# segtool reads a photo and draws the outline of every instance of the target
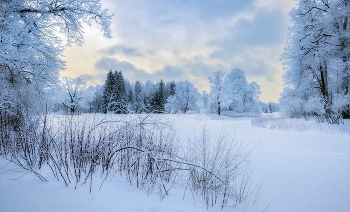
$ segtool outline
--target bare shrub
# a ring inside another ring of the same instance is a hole
[[[49,168],[56,179],[61,180],[67,185],[74,184],[76,189],[78,185],[89,184],[91,192],[93,183],[93,176],[100,176],[105,180],[117,175],[124,175],[129,182],[145,189],[147,193],[157,191],[163,199],[175,183],[182,183],[189,186],[193,192],[202,197],[208,207],[218,203],[222,207],[235,206],[239,203],[253,201],[253,194],[256,189],[250,189],[251,173],[245,169],[244,164],[249,153],[244,153],[245,149],[242,143],[231,142],[225,133],[221,133],[212,142],[209,129],[203,128],[199,136],[194,138],[185,152],[180,152],[175,141],[175,132],[172,128],[170,123],[161,122],[156,118],[146,115],[107,115],[101,121],[95,117],[93,121],[84,116],[59,116],[45,115],[34,121],[29,118],[20,129],[16,131],[2,127],[0,137],[0,156],[12,162],[26,170],[33,173],[42,181],[46,181],[46,177],[40,173],[43,168]]]
[[[246,151],[246,147],[243,142],[238,142],[233,139],[230,139],[228,135],[224,130],[216,134],[212,133],[205,125],[200,132],[189,139],[189,143],[187,156],[185,158],[193,164],[197,164],[188,167],[189,171],[188,182],[191,189],[194,193],[201,196],[208,207],[216,204],[220,204],[221,208],[226,207],[235,207],[240,203],[248,203],[254,204],[258,201],[259,191],[259,187],[251,188],[251,173],[247,165],[248,160],[247,159],[251,151]]]

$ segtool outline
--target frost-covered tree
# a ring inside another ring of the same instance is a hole
[[[107,77],[104,85],[103,98],[102,96],[103,100],[102,109],[103,113],[107,113],[108,111],[112,111],[111,104],[113,102],[114,90],[115,86],[114,85],[116,82],[115,77],[111,69],[107,75]]]
[[[111,103],[112,111],[113,111],[118,114],[124,114],[128,113],[127,106],[127,98],[125,86],[125,81],[121,71],[119,72],[115,71],[114,75],[115,79],[115,83],[113,89],[112,101]]]
[[[163,113],[164,111],[165,98],[164,97],[164,87],[165,85],[162,80],[161,80],[158,85],[158,89],[155,92],[153,99],[153,109],[155,113]]]
[[[255,81],[248,83],[244,71],[240,69],[236,68],[237,69],[231,69],[230,73],[226,75],[226,76],[223,82],[222,80],[224,73],[219,71],[214,73],[210,78],[208,77],[212,84],[217,86],[211,86],[211,89],[209,97],[209,109],[213,111],[217,110],[219,115],[219,110],[224,111],[230,111],[238,113],[261,113],[261,107],[259,103],[260,87]]]
[[[152,112],[153,108],[153,100],[155,92],[156,91],[155,86],[152,81],[148,80],[147,80],[144,85],[143,90],[143,94],[144,106],[145,112]]]
[[[165,109],[166,111],[171,113],[175,113],[180,112],[185,113],[189,111],[192,111],[199,112],[199,107],[197,104],[198,99],[199,101],[200,95],[197,89],[190,82],[186,81],[181,81],[177,83],[176,82],[175,94],[168,97],[167,104],[166,102]]]
[[[225,73],[219,70],[215,72],[210,76],[208,76],[209,82],[212,84],[210,93],[209,97],[212,110],[215,109],[217,110],[218,115],[220,115],[221,109],[221,103],[223,102],[224,98],[225,88],[224,83],[222,79]]]
[[[202,91],[201,97],[202,99],[202,107],[200,108],[207,108],[208,106],[208,102],[209,96],[207,92],[206,91]]]
[[[135,92],[135,112],[138,113],[142,113],[144,110],[144,104],[143,100],[142,89],[141,85],[139,81],[136,81],[134,90]]]
[[[245,105],[244,102],[246,94],[248,87],[248,85],[244,71],[240,69],[236,68],[232,69],[230,73],[226,76],[224,81],[225,91],[224,96],[225,96],[224,100],[224,104],[225,110],[233,111],[238,112],[244,112]]]
[[[63,77],[62,80],[62,86],[65,92],[64,96],[64,100],[62,102],[64,106],[68,109],[70,113],[74,114],[77,110],[78,106],[80,105],[83,98],[83,94],[85,87],[86,89],[86,84],[84,80],[80,78]]]
[[[176,85],[174,81],[169,81],[171,82],[167,82],[165,85],[164,90],[164,98],[165,100],[170,96],[175,94],[175,87]]]
[[[350,78],[349,62],[350,50],[350,29],[349,20],[350,2],[346,0],[297,0],[297,6],[290,12],[291,20],[294,25],[290,28],[288,42],[283,54],[282,59],[285,71],[283,78],[285,86],[284,91],[280,100],[284,108],[286,114],[293,117],[310,116],[315,116],[330,123],[338,123],[339,119],[342,115],[346,117],[349,112],[350,92],[349,94]]]
[[[243,101],[244,107],[244,112],[257,113],[261,113],[262,111],[261,105],[259,104],[260,100],[259,98],[261,93],[260,88],[260,87],[255,81],[251,81],[253,82],[249,83],[246,91],[243,98],[245,100]]]
[[[17,108],[23,107],[30,109],[33,101],[38,103],[38,98],[43,96],[48,87],[55,85],[58,81],[59,74],[65,67],[62,54],[66,46],[73,44],[82,44],[84,39],[83,34],[83,22],[90,25],[93,21],[101,25],[102,30],[105,37],[110,37],[111,33],[109,28],[111,16],[107,14],[107,10],[102,10],[100,0],[76,0],[72,1],[62,0],[2,0],[0,3],[0,86],[0,105],[8,105],[5,107],[0,107],[1,113],[14,112],[6,110],[14,106]],[[64,45],[59,34],[60,33],[67,38]]]
[[[280,108],[278,103],[271,102],[267,103],[261,102],[261,107],[264,113],[270,113],[277,112],[281,109]]]
[[[130,112],[134,112],[135,110],[135,102],[134,87],[133,83],[130,83],[129,80],[125,79],[125,89],[127,105],[127,110]]]
[[[116,70],[114,74],[111,70],[107,75],[107,78],[105,82],[103,96],[103,113],[113,112],[119,114],[124,114],[128,113],[128,105],[124,78],[121,71],[119,72],[117,71]]]
[[[176,84],[173,80],[170,85],[170,90],[169,95],[174,95],[175,93],[176,88]]]
[[[90,102],[91,108],[90,113],[102,113],[103,111],[103,98],[104,86],[100,85],[96,85],[95,88],[95,92],[91,104]]]
[[[96,87],[90,85],[81,93],[83,93],[82,95],[83,97],[81,103],[82,111],[86,113],[87,112],[91,113],[93,110],[93,102],[96,92]]]

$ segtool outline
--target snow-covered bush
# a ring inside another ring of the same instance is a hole
[[[201,131],[189,138],[188,150],[185,156],[186,160],[197,165],[193,166],[189,166],[188,181],[190,187],[195,194],[200,194],[208,207],[216,204],[220,204],[221,208],[226,207],[235,207],[240,203],[250,201],[255,202],[257,197],[259,196],[259,189],[256,187],[251,189],[251,174],[247,168],[247,158],[251,152],[246,151],[244,144],[229,138],[227,133],[223,130],[216,134],[204,126]]]
[[[187,150],[180,152],[174,139],[175,135],[170,123],[164,123],[146,114],[142,115],[117,115],[109,114],[102,120],[81,115],[44,115],[37,120],[29,119],[17,131],[10,128],[0,128],[0,156],[37,176],[41,181],[46,181],[48,176],[53,176],[58,180],[62,181],[68,186],[73,184],[76,188],[80,185],[89,184],[91,190],[95,177],[101,177],[106,180],[118,174],[124,175],[130,183],[142,188],[148,193],[156,190],[163,199],[170,189],[177,181],[181,185],[189,185],[194,193],[200,194],[206,202],[208,207],[219,203],[222,207],[235,205],[253,198],[254,192],[249,187],[250,174],[242,175],[240,171],[244,166],[244,161],[249,152],[245,153],[242,144],[228,140],[225,134],[219,134],[214,145],[207,130],[203,129],[202,134],[195,138]]]
[[[116,172],[125,173],[130,181],[135,183],[150,192],[160,186],[163,190],[163,184],[166,185],[169,179],[172,168],[170,162],[154,159],[162,157],[169,158],[176,153],[171,127],[147,116],[127,117],[114,117],[110,115],[102,120],[89,120],[81,116],[46,116],[34,122],[30,118],[18,131],[2,128],[0,136],[0,154],[8,160],[35,174],[42,180],[46,180],[46,176],[39,174],[41,167],[48,166],[57,180],[63,180],[67,186],[71,183],[76,185],[92,180],[92,176],[100,174],[107,178]]]

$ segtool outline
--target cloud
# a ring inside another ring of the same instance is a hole
[[[255,0],[254,5],[261,8],[266,9],[272,10],[276,10],[280,11],[284,13],[288,13],[292,8],[296,6],[296,1],[294,0]]]
[[[132,82],[141,81],[146,82],[144,81],[150,80],[154,82],[158,82],[162,79],[164,82],[173,81],[183,81],[187,80],[192,83],[196,85],[199,90],[209,90],[209,84],[207,78],[211,73],[217,70],[230,70],[230,68],[217,63],[215,64],[209,64],[205,63],[205,58],[199,55],[191,59],[183,59],[180,65],[173,66],[171,65],[167,65],[162,68],[152,72],[147,72],[146,70],[137,68],[135,65],[127,61],[121,61],[115,58],[109,57],[103,57],[96,62],[94,66],[96,70],[95,73],[102,73],[103,78],[105,79],[107,74],[110,70],[115,71],[122,71],[124,78]],[[88,80],[93,79],[93,77],[89,75],[87,76],[81,76],[83,79]],[[101,74],[96,77],[100,79]]]
[[[286,40],[287,29],[287,25],[288,21],[283,15],[277,11],[273,12],[261,12],[256,15],[253,20],[242,19],[235,25],[230,28],[228,36],[222,39],[213,40],[207,44],[215,46],[219,49],[210,55],[212,58],[219,59],[229,60],[237,54],[240,54],[247,49],[254,47],[258,47],[263,46],[268,48],[274,45],[284,45]]]
[[[168,81],[179,80],[183,78],[185,72],[181,68],[173,66],[165,66],[164,68],[151,73],[141,69],[136,68],[133,64],[127,61],[121,61],[115,58],[107,57],[103,57],[96,62],[94,67],[99,70],[101,70],[107,74],[109,70],[116,71],[122,71],[124,78],[134,82],[138,80],[139,81],[144,81],[151,80],[156,82],[161,80],[159,79],[163,79],[163,81]]]
[[[280,63],[279,58],[286,40],[287,29],[288,21],[285,14],[283,14],[278,11],[267,11],[261,10],[257,12],[252,20],[242,19],[239,21],[229,29],[229,36],[222,39],[218,39],[211,41],[208,45],[214,46],[218,49],[209,55],[209,58],[220,61],[220,63],[229,65],[233,68],[242,68],[246,73],[247,77],[254,78],[259,77],[269,82],[275,80],[276,73],[283,71],[275,65]]]
[[[196,1],[196,7],[199,11],[202,19],[207,20],[218,18],[226,18],[230,16],[233,14],[246,9],[251,6],[254,1],[255,0],[233,0],[235,1],[229,0],[208,0],[206,1]]]
[[[252,21],[248,20],[243,20],[239,21],[237,25],[234,28],[235,33],[234,37],[237,42],[241,42],[245,45],[253,46],[258,45],[263,45],[265,46],[285,42],[285,38],[287,33],[288,18],[287,20],[284,15],[278,11],[267,11],[263,10],[258,12]]]
[[[100,85],[104,84],[104,83],[106,79],[106,74],[92,75],[94,74],[86,74],[78,76],[83,79],[87,84],[92,85]]]
[[[139,52],[136,48],[126,47],[123,45],[114,45],[114,46],[101,49],[97,51],[97,54],[106,55],[113,56],[111,55],[122,54],[128,56],[132,56],[139,57],[143,55],[143,54]]]
[[[68,65],[68,69],[75,72],[79,72],[86,81],[98,81],[103,83],[109,70],[121,70],[125,78],[135,82],[136,80],[157,82],[162,78],[165,82],[170,81],[188,80],[200,90],[209,90],[209,84],[207,78],[213,71],[220,70],[227,73],[233,68],[240,68],[245,71],[248,80],[255,79],[259,85],[274,85],[282,81],[281,75],[283,71],[279,59],[286,41],[288,24],[289,19],[287,14],[295,0],[205,0],[201,1],[191,0],[163,0],[146,1],[132,0],[128,1],[116,0],[104,0],[104,7],[108,7],[114,15],[111,27],[114,39],[108,40],[102,40],[97,37],[96,27],[86,32],[86,42],[80,50],[81,54],[71,53]],[[271,100],[279,98],[277,90]],[[267,92],[262,94],[268,96],[273,94]]]

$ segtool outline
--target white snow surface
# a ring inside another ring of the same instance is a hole
[[[327,212],[331,211],[344,212],[350,211],[350,135],[309,131],[298,132],[294,131],[284,131],[252,127],[250,118],[233,118],[221,116],[192,114],[188,115],[162,115],[158,115],[164,121],[173,121],[173,128],[177,130],[177,135],[182,145],[186,145],[188,137],[201,130],[201,126],[206,125],[215,133],[224,128],[235,140],[242,141],[247,145],[247,151],[255,147],[249,157],[250,163],[250,168],[253,172],[253,184],[260,185],[263,181],[262,192],[258,208],[250,206],[240,205],[236,208],[226,208],[222,210],[217,207],[207,209],[200,197],[194,198],[188,190],[184,198],[184,189],[178,186],[170,190],[170,194],[162,200],[156,192],[147,195],[145,191],[129,183],[121,176],[104,183],[99,191],[101,179],[96,177],[90,194],[88,185],[79,186],[75,190],[73,184],[67,187],[64,183],[51,177],[48,182],[42,182],[32,174],[24,171],[3,159],[0,159],[0,212],[30,212],[65,211],[69,212],[86,211],[115,211],[167,212],[236,211],[245,211],[249,212],[258,211],[283,212]]]

